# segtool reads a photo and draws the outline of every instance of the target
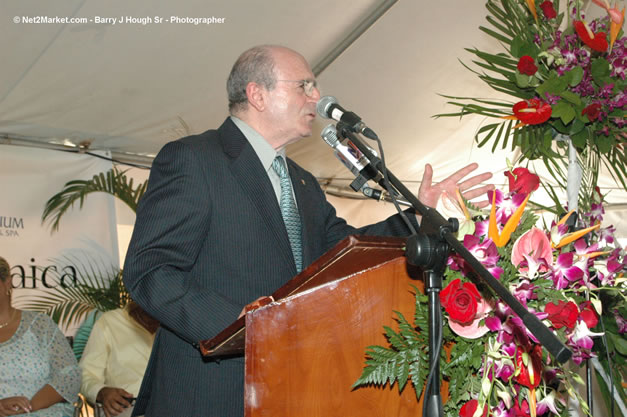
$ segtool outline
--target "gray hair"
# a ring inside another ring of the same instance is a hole
[[[0,257],[0,281],[5,282],[9,279],[10,275],[10,268],[8,262],[2,257]]]
[[[276,83],[276,78],[274,72],[274,58],[272,54],[272,46],[266,45],[254,47],[242,53],[235,63],[230,73],[227,83],[227,90],[229,102],[229,111],[233,115],[241,111],[246,110],[248,101],[246,93],[246,88],[249,82],[254,82],[262,86],[268,90],[272,90]]]

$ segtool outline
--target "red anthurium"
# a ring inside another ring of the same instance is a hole
[[[596,4],[603,8],[607,11],[610,18],[610,51],[623,25],[625,13],[625,8],[624,6],[621,12],[616,5],[612,8],[607,0],[591,0]]]
[[[516,364],[515,379],[519,384],[531,389],[539,386],[542,374],[542,348],[538,345],[534,345],[534,346],[530,353],[525,351],[519,347],[516,352]]]
[[[592,49],[599,52],[605,52],[608,48],[608,43],[606,37],[606,32],[601,32],[595,33],[591,31],[583,21],[574,21],[573,24],[574,27],[581,40],[588,46]]]
[[[601,112],[601,107],[603,106],[599,103],[593,103],[585,107],[582,111],[582,115],[586,115],[591,122],[597,120]]]
[[[462,417],[473,417],[478,406],[478,401],[475,399],[471,399],[462,406],[459,412],[459,416]],[[482,417],[486,417],[488,414],[487,403],[484,407],[484,411],[483,412]]]
[[[513,107],[513,112],[517,119],[526,124],[533,125],[544,123],[551,117],[552,111],[551,107],[548,103],[536,98],[531,98],[533,99],[526,100],[516,103]]]
[[[517,68],[520,73],[531,76],[535,74],[538,69],[532,57],[527,55],[523,55],[520,59],[517,65]]]
[[[536,399],[535,388],[539,386],[542,374],[542,348],[538,345],[534,345],[534,346],[530,353],[525,351],[519,347],[516,352],[516,358],[514,379],[520,384],[529,388],[529,394],[528,398],[529,410],[531,417],[536,417]]]
[[[553,19],[557,17],[557,13],[552,2],[548,0],[547,0],[540,4],[540,8],[542,9],[543,13],[547,19]]]

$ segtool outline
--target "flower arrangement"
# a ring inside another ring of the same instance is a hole
[[[475,139],[480,147],[492,141],[492,150],[505,149],[511,142],[511,150],[520,150],[521,156],[519,161],[541,159],[559,185],[567,182],[568,148],[574,148],[579,159],[579,165],[590,168],[584,173],[580,196],[583,200],[581,207],[587,210],[588,197],[596,184],[601,163],[606,166],[617,184],[627,191],[627,156],[625,152],[627,141],[625,110],[627,102],[627,47],[622,28],[624,21],[625,7],[611,6],[608,0],[592,0],[594,6],[605,17],[589,20],[585,14],[584,0],[567,0],[562,13],[559,0],[547,0],[536,6],[535,0],[488,0],[486,5],[490,27],[479,27],[482,31],[497,40],[505,48],[504,52],[494,54],[474,49],[466,49],[476,58],[473,62],[480,70],[466,66],[495,91],[513,97],[515,101],[452,96],[444,96],[453,100],[448,103],[461,108],[458,112],[436,115],[436,117],[476,114],[500,120],[485,125],[478,130]],[[559,206],[559,198],[552,192],[553,199]]]
[[[538,317],[574,353],[571,362],[561,366],[546,352],[513,311],[480,282],[463,259],[455,254],[450,255],[440,299],[445,312],[442,343],[449,348],[449,354],[442,352],[440,365],[443,378],[448,382],[448,399],[444,405],[445,415],[468,417],[568,416],[568,398],[577,398],[582,410],[588,411],[586,403],[579,395],[577,385],[582,382],[577,370],[586,359],[598,357],[606,373],[610,375],[619,398],[627,398],[624,384],[627,343],[624,335],[627,331],[627,288],[624,273],[627,268],[626,252],[613,237],[614,228],[601,225],[603,210],[601,194],[596,193],[591,204],[592,210],[584,216],[586,224],[582,230],[570,230],[566,223],[568,216],[541,227],[537,216],[525,208],[531,194],[539,185],[539,178],[524,168],[517,168],[506,173],[509,179],[509,191],[494,190],[487,195],[492,204],[489,214],[469,207],[460,196],[442,195],[438,209],[444,215],[459,217],[465,229],[457,235],[465,246],[527,309]],[[401,392],[410,379],[419,399],[428,371],[428,324],[426,296],[416,289],[416,313],[412,324],[398,312],[399,331],[385,327],[390,346],[369,346],[366,366],[355,386],[370,384],[381,385],[397,383]]]

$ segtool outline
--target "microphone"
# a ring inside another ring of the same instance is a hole
[[[321,136],[326,143],[334,149],[334,153],[339,160],[357,177],[350,185],[354,191],[359,191],[365,184],[368,180],[373,179],[378,182],[382,180],[382,178],[378,171],[371,165],[369,160],[354,146],[350,140],[345,140],[346,145],[342,143],[338,137],[336,128],[333,124],[329,124],[321,131]],[[375,155],[375,151],[371,150]]]
[[[323,96],[318,102],[316,108],[319,115],[324,118],[331,119],[347,124],[353,132],[359,133],[371,139],[376,140],[377,136],[374,132],[363,123],[358,115],[353,112],[346,111],[344,108],[339,105],[336,98],[332,96]]]

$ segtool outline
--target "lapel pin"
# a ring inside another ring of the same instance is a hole
[[[303,179],[301,179],[301,182],[304,187],[306,184],[305,180]]]

